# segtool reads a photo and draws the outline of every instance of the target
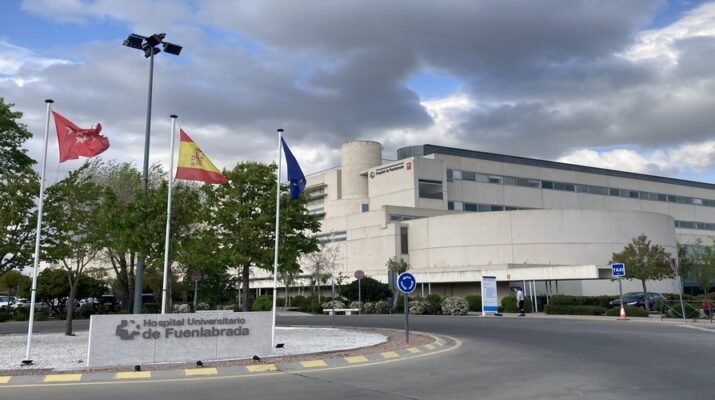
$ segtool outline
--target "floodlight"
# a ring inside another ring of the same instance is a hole
[[[183,47],[179,45],[173,43],[167,42],[162,42],[163,48],[166,53],[175,55],[179,55]]]

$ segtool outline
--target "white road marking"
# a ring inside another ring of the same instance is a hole
[[[689,325],[679,325],[677,326],[681,327],[698,330],[707,332],[715,334],[715,329],[710,329],[702,327]]]

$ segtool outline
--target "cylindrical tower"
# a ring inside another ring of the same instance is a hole
[[[382,159],[382,146],[379,142],[369,141],[351,141],[344,143],[341,147],[341,165],[342,187],[342,199],[349,199],[366,198],[368,195],[368,185],[366,176],[360,176],[360,173],[366,171],[367,169],[381,165]]]

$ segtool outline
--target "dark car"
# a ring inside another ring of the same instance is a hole
[[[628,306],[637,307],[645,309],[646,306],[645,301],[645,297],[643,292],[631,292],[623,294],[623,299],[624,305]],[[653,311],[656,304],[659,300],[663,300],[664,298],[661,294],[657,293],[648,293],[648,302],[649,310]],[[618,298],[609,302],[610,307],[620,307],[621,303],[620,298]]]

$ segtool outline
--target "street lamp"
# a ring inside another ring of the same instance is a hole
[[[132,33],[127,38],[123,43],[124,46],[136,49],[144,52],[145,57],[150,59],[146,121],[142,183],[143,194],[146,194],[148,186],[149,155],[150,139],[152,96],[154,61],[154,55],[162,51],[157,46],[161,43],[165,52],[171,54],[178,56],[183,48],[182,46],[164,41],[166,34],[162,33],[154,34],[150,36],[144,36]],[[137,253],[138,259],[135,274],[135,286],[134,291],[133,314],[141,314],[143,285],[144,257],[141,253]]]

